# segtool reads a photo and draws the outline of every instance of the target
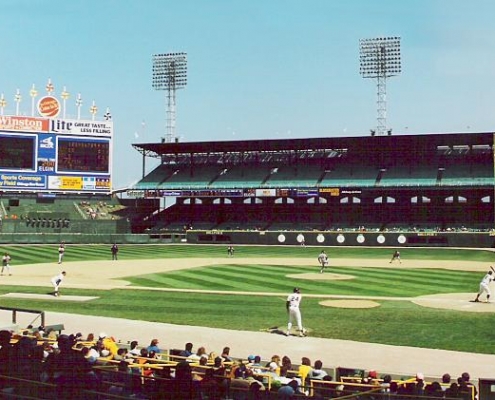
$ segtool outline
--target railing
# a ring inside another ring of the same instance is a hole
[[[39,316],[41,319],[40,324],[41,326],[45,326],[45,312],[40,310],[24,309],[18,308],[4,307],[0,307],[0,310],[11,311],[12,311],[12,322],[13,324],[17,324],[17,315],[19,312],[26,313],[34,314],[38,314],[38,317],[35,318],[35,321]]]

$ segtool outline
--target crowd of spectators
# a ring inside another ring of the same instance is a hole
[[[83,212],[88,218],[92,220],[101,219],[115,219],[115,216],[111,212],[113,209],[113,205],[108,203],[104,201],[99,201],[93,204],[88,201],[80,201],[78,205]]]
[[[6,330],[0,331],[0,396],[30,396],[34,398],[81,399],[99,399],[104,394],[119,398],[158,399],[196,399],[200,400],[243,399],[305,398],[319,400],[366,392],[382,398],[384,394],[400,399],[410,396],[429,398],[451,398],[476,399],[477,390],[468,373],[464,373],[456,380],[452,380],[449,374],[444,374],[441,380],[427,380],[421,372],[410,378],[393,379],[387,374],[380,377],[376,371],[368,371],[367,376],[334,377],[324,368],[321,359],[312,363],[308,357],[304,357],[295,365],[288,356],[273,355],[265,361],[258,354],[237,358],[230,354],[230,347],[225,346],[219,354],[200,345],[196,350],[191,342],[186,343],[183,350],[166,349],[161,347],[158,339],[152,339],[149,344],[140,345],[137,340],[124,344],[103,332],[98,335],[64,334],[42,327],[34,329],[30,328],[17,333]]]

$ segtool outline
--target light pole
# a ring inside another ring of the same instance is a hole
[[[7,105],[7,103],[4,97],[4,93],[3,92],[0,96],[0,112],[3,117],[4,113],[4,109]]]
[[[78,95],[76,99],[77,115],[77,119],[80,120],[81,111],[81,107],[83,103],[82,98],[80,93],[78,93]]]
[[[157,54],[153,55],[152,81],[152,87],[157,90],[167,90],[167,109],[166,128],[165,143],[171,143],[176,137],[176,90],[186,87],[187,81],[187,53],[167,53],[165,54]]]
[[[31,98],[31,116],[34,116],[35,104],[35,98],[37,97],[38,93],[38,92],[35,87],[35,85],[33,82],[30,92],[29,91]]]
[[[45,86],[48,95],[51,95],[54,90],[54,86],[51,80],[51,78],[48,78],[48,81],[46,87]]]
[[[379,135],[391,134],[391,130],[387,129],[386,121],[387,115],[386,92],[386,82],[387,78],[401,74],[401,60],[400,37],[382,37],[384,38],[360,39],[360,73],[363,78],[373,78],[377,80],[377,124],[376,131],[371,131],[372,135]]]
[[[14,97],[14,101],[16,102],[16,114],[18,117],[19,113],[19,107],[20,103],[22,100],[22,96],[19,89],[18,88]]]
[[[92,104],[90,108],[90,110],[89,110],[92,115],[92,119],[93,121],[95,120],[95,116],[98,110],[98,109],[94,100],[93,100]]]
[[[67,92],[66,87],[65,85],[61,94],[61,98],[63,99],[63,117],[65,120],[66,116],[66,102],[67,100],[70,96],[69,92]]]

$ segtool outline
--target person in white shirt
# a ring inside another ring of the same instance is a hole
[[[302,298],[300,291],[297,287],[293,289],[293,293],[288,295],[286,303],[286,307],[289,317],[287,329],[286,336],[290,336],[290,332],[294,321],[297,326],[299,332],[299,336],[306,336],[306,329],[303,328],[302,323],[302,319],[300,309],[300,305]]]
[[[62,263],[65,251],[65,243],[63,242],[61,243],[60,244],[58,250],[58,264],[60,264]]]
[[[58,275],[54,276],[51,280],[51,282],[54,288],[54,296],[58,297],[59,295],[59,287],[66,275],[66,274],[65,270]]]
[[[475,302],[479,302],[479,297],[484,293],[486,293],[486,302],[490,302],[489,301],[491,294],[491,292],[489,286],[490,283],[495,279],[493,276],[493,272],[490,270],[483,278],[480,283],[479,287],[479,291],[474,301]]]
[[[321,252],[318,257],[318,261],[320,265],[320,273],[323,273],[324,269],[328,266],[328,257],[324,250]]]

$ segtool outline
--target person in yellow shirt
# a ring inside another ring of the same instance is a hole
[[[311,362],[309,358],[305,357],[302,357],[301,365],[300,365],[298,370],[298,374],[301,379],[301,380],[303,387],[306,383],[306,379],[312,370]]]

